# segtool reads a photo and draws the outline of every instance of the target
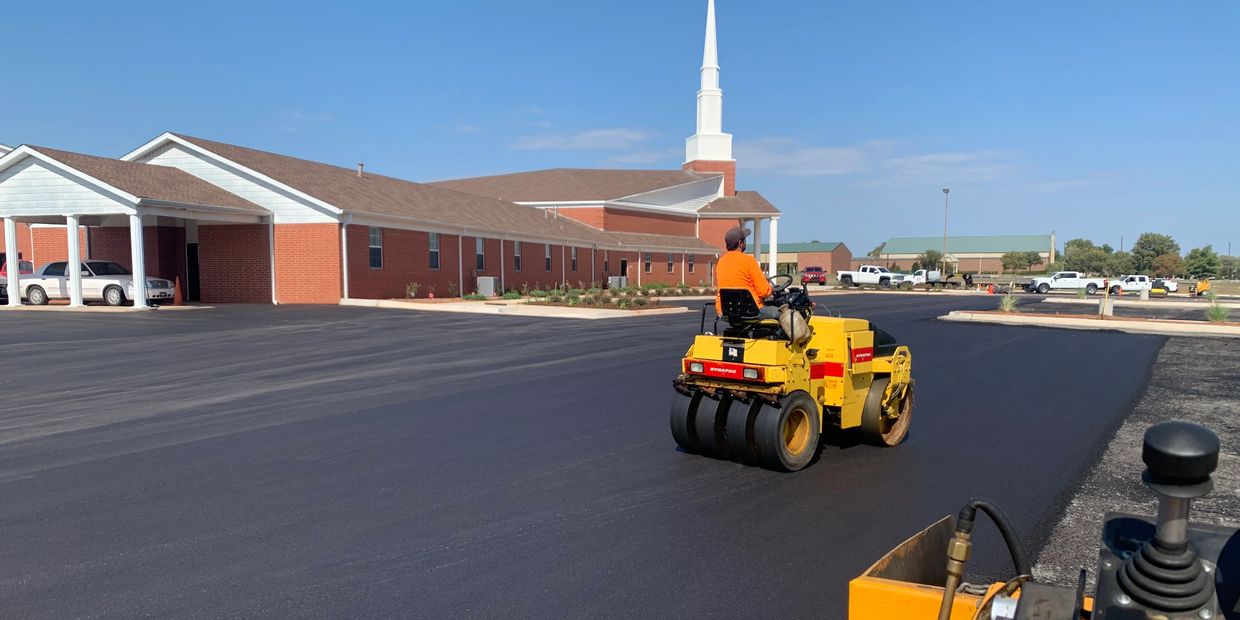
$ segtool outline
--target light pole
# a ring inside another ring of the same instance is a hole
[[[944,225],[942,258],[941,261],[941,270],[946,271],[947,249],[948,214],[948,199],[950,191],[950,188],[943,188],[944,198]]]

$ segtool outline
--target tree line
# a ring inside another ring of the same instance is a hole
[[[1048,266],[1049,271],[1077,271],[1112,276],[1140,274],[1162,277],[1188,276],[1193,278],[1226,276],[1232,278],[1240,266],[1236,257],[1220,256],[1211,245],[1192,249],[1182,257],[1180,245],[1169,235],[1148,232],[1140,235],[1129,251],[1117,251],[1107,244],[1097,245],[1088,239],[1078,238],[1066,242],[1058,261]],[[1004,269],[1025,270],[1040,260],[1036,253],[1012,252],[1003,255]]]

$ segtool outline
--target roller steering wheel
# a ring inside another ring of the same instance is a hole
[[[772,293],[781,293],[787,290],[795,281],[792,275],[786,274],[776,274],[776,275],[768,277],[768,280],[771,284],[773,288]]]

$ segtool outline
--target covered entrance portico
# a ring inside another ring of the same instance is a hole
[[[66,225],[67,248],[66,283],[70,306],[83,306],[81,262],[87,258],[114,260],[132,269],[133,288],[131,295],[135,308],[147,307],[147,267],[153,262],[163,275],[180,275],[186,263],[187,233],[197,233],[200,225],[247,226],[266,235],[251,235],[253,246],[265,241],[265,246],[244,252],[248,265],[233,265],[251,279],[254,271],[271,272],[272,249],[271,214],[267,210],[177,169],[132,163],[24,145],[0,159],[0,215],[4,220],[5,247],[16,247],[17,223]],[[7,254],[9,306],[20,305],[23,290],[15,252]],[[83,254],[80,227],[89,227],[89,255]],[[154,256],[148,252],[147,243],[152,240],[160,247]],[[117,247],[119,239],[127,240],[127,248]]]

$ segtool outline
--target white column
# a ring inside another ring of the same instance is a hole
[[[770,221],[768,256],[768,276],[773,277],[777,272],[778,236],[778,227],[779,217],[773,217]]]
[[[140,213],[129,216],[130,220],[131,255],[132,264],[131,268],[133,281],[133,303],[135,308],[147,308],[147,286],[145,270],[145,257],[142,218]]]
[[[686,253],[682,251],[681,264],[680,274],[681,276],[680,280],[680,284],[686,284]]]
[[[79,225],[78,216],[70,215],[66,217],[66,229],[68,248],[68,264],[70,307],[79,307],[83,306],[82,287],[81,256],[79,234]]]
[[[271,294],[271,298],[273,305],[278,305],[276,273],[275,248],[275,238],[274,215],[267,217],[269,240],[269,262]]]
[[[507,268],[504,256],[504,246],[506,242],[506,235],[503,235],[500,240],[499,253],[500,281],[500,296],[507,292],[506,285],[506,272]]]
[[[7,305],[11,307],[21,306],[20,269],[19,264],[16,222],[12,217],[4,219],[4,233],[6,253],[6,262],[8,297]]]
[[[458,295],[462,297],[465,295],[463,272],[463,238],[467,231],[463,230],[458,236]]]
[[[341,245],[342,299],[348,299],[350,295],[349,288],[349,268],[348,255],[347,232],[348,227],[351,221],[351,215],[345,217],[341,224]]]
[[[761,262],[761,239],[762,235],[761,226],[761,220],[755,217],[753,220],[752,232],[753,244],[752,251],[755,259]]]

